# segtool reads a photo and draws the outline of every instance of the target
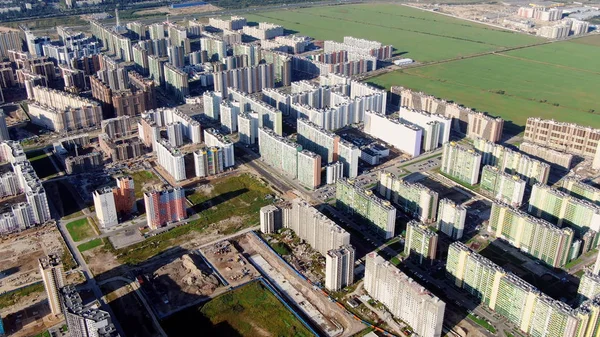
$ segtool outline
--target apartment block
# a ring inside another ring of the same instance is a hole
[[[404,247],[404,255],[408,258],[412,258],[420,264],[433,263],[436,257],[437,249],[438,235],[423,224],[417,221],[412,220],[407,224],[406,231],[406,239]]]
[[[183,71],[177,68],[169,63],[164,63],[164,74],[166,89],[169,92],[174,95],[175,98],[182,102],[186,99],[184,98],[189,95],[189,90],[188,75]]]
[[[207,91],[203,93],[203,100],[204,114],[212,119],[216,120],[220,120],[220,115],[221,105],[223,97],[222,93],[213,91]]]
[[[87,305],[83,305],[83,301],[73,285],[67,285],[60,290],[61,303],[64,310],[65,319],[70,336],[75,337],[119,337],[119,335],[108,312],[98,309],[95,304],[95,301]]]
[[[492,233],[495,237],[502,238],[518,249],[544,262],[548,265],[558,269],[571,260],[571,251],[574,244],[574,231],[570,228],[561,228],[545,220],[536,218],[526,213],[511,207],[504,203],[494,202],[492,206],[488,227],[488,231]]]
[[[581,237],[590,229],[596,232],[600,232],[600,206],[594,204],[584,200],[579,199],[546,185],[537,184],[533,186],[530,198],[528,212],[536,216],[547,220],[560,226],[568,226],[574,229],[577,237]]]
[[[65,92],[39,86],[35,86],[32,90],[34,102],[29,104],[29,115],[31,116],[32,122],[55,131],[62,131],[75,130],[85,128],[99,127],[102,120],[102,109],[99,103],[94,101]]]
[[[272,205],[261,207],[260,212],[260,222],[261,232],[267,234],[275,233],[278,229],[282,228],[283,224],[282,219],[282,211],[279,207]]]
[[[526,183],[525,181],[520,179],[518,175],[511,175],[502,171],[497,167],[486,165],[482,171],[480,186],[483,192],[491,196],[495,199],[510,204],[515,207],[519,207],[523,202],[523,200]]]
[[[455,203],[449,199],[444,198],[440,201],[437,216],[437,228],[442,232],[449,236],[453,240],[460,240],[463,236],[467,211],[465,207]]]
[[[218,147],[210,147],[208,148],[199,150],[193,153],[195,172],[195,177],[205,177],[215,175],[224,172],[224,167],[223,150]]]
[[[147,223],[150,229],[155,229],[169,223],[183,220],[187,217],[185,203],[185,192],[180,188],[175,188],[175,189],[159,191],[153,191],[144,193],[144,200],[147,217]]]
[[[298,153],[297,157],[298,173],[297,177],[299,182],[304,186],[312,190],[318,188],[321,184],[321,158],[319,155],[307,150],[303,150]]]
[[[403,152],[413,157],[418,156],[421,152],[421,144],[423,136],[423,130],[410,123],[406,123],[400,120],[389,118],[382,113],[378,113],[371,111],[365,111],[364,132],[385,142]]]
[[[94,151],[85,155],[75,156],[70,156],[65,159],[64,163],[65,167],[65,171],[69,174],[79,173],[92,171],[101,168],[103,164],[103,152]]]
[[[360,157],[361,151],[358,147],[351,143],[340,139],[338,146],[338,161],[342,163],[343,167],[343,176],[350,178],[355,178],[358,174],[358,162]]]
[[[6,58],[9,56],[8,52],[9,50],[22,51],[22,47],[23,43],[19,30],[7,30],[0,33],[0,58]]]
[[[61,305],[60,294],[60,289],[65,286],[65,281],[64,276],[63,265],[59,257],[55,255],[49,255],[43,257],[38,260],[38,266],[46,292],[51,313],[56,316],[64,312]]]
[[[225,30],[237,30],[241,29],[247,25],[246,19],[244,17],[233,16],[229,19],[213,18],[209,18],[209,25],[218,29]]]
[[[345,245],[337,249],[333,249],[327,252],[325,256],[326,260],[325,283],[326,288],[331,291],[338,291],[354,283],[355,249],[350,245]]]
[[[238,115],[237,121],[239,140],[242,143],[251,145],[257,143],[258,133],[258,114],[254,113],[247,113],[245,112]]]
[[[339,161],[336,162],[331,164],[330,164],[325,167],[326,175],[326,184],[328,185],[335,184],[338,180],[343,178],[344,174],[343,173],[343,164]]]
[[[425,223],[431,223],[435,221],[437,212],[438,193],[419,183],[411,183],[395,176],[391,173],[386,171],[379,172],[379,179],[377,188],[378,194],[384,198],[393,202],[401,211],[414,217]]]
[[[561,189],[564,192],[583,200],[585,200],[600,206],[600,189],[586,183],[581,180],[581,177],[573,176],[568,176],[562,180],[562,184]]]
[[[518,326],[521,331],[539,336],[575,336],[580,324],[577,312],[561,302],[554,300],[543,294],[537,289],[516,276],[504,270],[459,242],[455,242],[449,247],[447,267],[447,273],[455,282],[457,286],[466,290],[483,301],[488,307]],[[545,317],[545,321],[540,321],[541,317]],[[549,334],[547,329],[554,330]]]
[[[556,150],[570,153],[589,158],[593,160],[592,168],[600,168],[600,130],[569,123],[565,123],[537,118],[530,117],[527,120],[524,138],[525,141],[550,148]]]
[[[187,179],[185,167],[185,163],[184,156],[178,149],[173,147],[169,142],[163,139],[155,141],[153,148],[157,155],[157,161],[160,167],[162,168],[177,182]]]
[[[355,215],[367,223],[377,234],[386,239],[390,239],[394,236],[396,215],[396,209],[389,202],[374,195],[372,191],[360,188],[354,184],[354,180],[350,179],[342,179],[337,181],[336,186],[336,207],[346,213]]]
[[[200,40],[200,51],[206,51],[209,60],[214,62],[223,60],[227,55],[227,46],[226,42],[218,39],[207,37],[201,37]]]
[[[297,141],[303,148],[311,151],[321,156],[324,164],[328,164],[338,160],[338,146],[340,139],[340,137],[331,132],[324,129],[313,123],[308,120],[301,118],[297,120]]]
[[[405,322],[413,329],[414,333],[424,337],[438,337],[442,336],[443,319],[445,310],[445,303],[416,282],[390,263],[386,261],[376,253],[372,252],[366,255],[364,284],[364,288],[371,297],[385,305],[393,316]]]
[[[449,142],[443,145],[443,151],[441,167],[441,172],[461,182],[472,185],[477,184],[479,177],[481,162],[481,155],[471,149],[462,146],[454,142]]]
[[[225,135],[214,129],[204,129],[204,136],[205,144],[209,147],[216,147],[220,148],[223,154],[223,167],[227,168],[235,165],[234,146],[233,142]]]
[[[222,126],[226,131],[226,133],[230,133],[237,132],[238,128],[237,124],[238,116],[240,113],[240,109],[239,102],[222,101],[220,105],[220,119]]]
[[[279,136],[269,129],[259,128],[258,133],[258,142],[261,159],[270,166],[282,172],[287,176],[294,178],[298,177],[298,152],[302,151],[302,147],[298,144],[280,136]]]
[[[269,63],[246,67],[220,71],[213,74],[215,91],[222,93],[225,95],[228,93],[229,88],[234,88],[249,94],[260,92],[264,88],[273,88],[275,85],[275,69],[273,63]]]
[[[550,173],[550,165],[544,162],[532,158],[522,153],[480,138],[474,139],[474,147],[482,156],[482,165],[489,165],[497,167],[501,171],[514,175],[517,175],[531,185],[538,183],[546,184]]]
[[[432,114],[425,111],[416,110],[405,107],[401,107],[399,113],[399,117],[403,122],[410,123],[422,129],[422,147],[425,152],[433,150],[441,146],[445,143],[449,141],[452,119],[438,114]]]
[[[243,34],[253,37],[260,40],[272,39],[278,36],[284,35],[284,28],[281,26],[269,23],[264,22],[260,22],[257,26],[243,26],[242,29]]]
[[[600,293],[600,276],[589,269],[585,269],[584,273],[581,277],[579,286],[577,291],[577,295],[576,302],[580,304],[588,300],[596,298]]]
[[[533,157],[538,158],[544,161],[557,166],[568,170],[572,167],[573,159],[573,155],[569,153],[554,150],[543,146],[537,145],[533,143],[528,142],[524,142],[519,145],[519,150]]]
[[[100,189],[93,191],[93,196],[94,206],[96,211],[96,215],[101,228],[106,229],[113,227],[119,224],[118,217],[112,188],[108,187]]]
[[[143,117],[149,118],[150,124],[155,123],[156,126],[161,127],[165,127],[169,124],[179,122],[183,127],[183,136],[194,144],[198,144],[202,142],[202,130],[199,122],[176,108],[159,108],[150,111],[146,111]],[[148,132],[149,137],[153,132]]]
[[[173,122],[175,123],[171,123],[167,124],[167,137],[169,142],[172,146],[177,147],[183,145],[184,141],[183,140],[183,125],[179,122]]]

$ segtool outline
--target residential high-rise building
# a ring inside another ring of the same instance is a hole
[[[240,114],[240,108],[238,102],[224,101],[220,103],[220,119],[222,126],[226,131],[228,133],[232,133],[237,131],[238,129],[237,123],[238,119],[238,115]]]
[[[430,189],[419,183],[411,183],[400,178],[396,178],[392,173],[382,170],[379,174],[379,180],[377,190],[379,195],[392,202],[399,207],[400,210],[418,219],[423,222],[428,223],[435,221],[437,212],[438,198],[438,193]]]
[[[393,316],[407,323],[417,335],[425,337],[438,337],[442,336],[443,319],[445,310],[445,303],[376,253],[372,252],[366,255],[364,284],[364,288],[370,296],[384,304]]]
[[[350,214],[354,214],[365,220],[377,234],[386,239],[390,239],[394,236],[396,215],[396,209],[389,202],[374,195],[372,191],[363,189],[355,185],[354,180],[348,179],[342,179],[337,181],[336,186],[336,207],[345,212]]]
[[[43,281],[52,315],[58,315],[64,312],[61,303],[59,291],[65,284],[63,272],[63,266],[59,256],[49,255],[38,259],[39,270]]]
[[[287,176],[295,179],[298,175],[298,153],[303,149],[300,145],[276,134],[271,130],[263,128],[259,128],[258,133],[258,141],[261,158],[265,162],[272,167],[282,172]]]
[[[185,192],[180,188],[175,188],[175,189],[159,191],[153,191],[144,193],[144,200],[148,226],[152,229],[156,229],[159,227],[169,223],[183,220],[187,217],[185,203]]]
[[[120,337],[113,324],[109,313],[96,308],[94,302],[84,306],[81,298],[73,285],[68,285],[61,289],[61,304],[63,305],[65,318],[70,336],[75,337]]]
[[[592,168],[600,168],[600,130],[569,123],[564,123],[556,121],[530,117],[527,121],[524,137],[525,141],[530,142],[550,148],[593,159]]]
[[[492,206],[488,227],[488,231],[492,233],[496,237],[504,239],[517,248],[541,260],[552,267],[559,268],[571,260],[570,253],[574,239],[574,231],[570,228],[560,228],[547,221],[533,217],[504,203],[494,202]]]
[[[538,158],[544,161],[557,166],[564,169],[568,170],[572,167],[573,161],[573,154],[568,153],[554,150],[543,146],[528,142],[524,142],[520,144],[519,149],[521,151],[528,154],[533,157]]]
[[[168,91],[174,95],[174,97],[183,102],[185,99],[185,97],[189,95],[189,86],[188,77],[187,73],[177,68],[169,63],[164,63],[164,75],[165,83],[167,91]]]
[[[481,138],[474,139],[474,147],[482,156],[481,165],[490,165],[496,167],[501,171],[513,175],[517,175],[531,185],[538,183],[546,184],[550,173],[550,165],[541,161],[532,158],[522,153],[494,143]]]
[[[324,164],[328,164],[338,160],[338,144],[340,140],[340,137],[329,131],[322,128],[306,119],[299,118],[297,121],[297,141],[303,148],[311,151],[321,156]]]
[[[261,207],[260,212],[260,220],[261,232],[266,234],[275,233],[278,229],[282,228],[282,213],[281,209],[276,206],[272,205]]]
[[[212,62],[220,61],[224,59],[227,55],[227,45],[224,41],[208,37],[201,37],[200,40],[200,51],[206,51],[208,56],[208,60]]]
[[[135,194],[135,190],[134,179],[130,176],[122,176],[116,178],[117,186],[113,189],[113,193],[115,201],[115,205],[117,213],[123,216],[124,215],[130,216],[132,213],[137,212],[137,207]]]
[[[406,231],[406,239],[404,247],[404,255],[410,258],[414,257],[419,264],[423,264],[427,262],[432,263],[436,259],[438,237],[437,233],[434,232],[421,223],[413,220],[407,224]]]
[[[358,163],[360,156],[361,151],[358,147],[351,143],[340,139],[338,146],[338,161],[343,164],[343,171],[344,177],[350,178],[354,178],[358,176]]]
[[[223,154],[223,167],[227,168],[235,165],[234,149],[234,145],[232,141],[225,135],[214,129],[204,129],[204,140],[207,146],[212,147],[216,147],[220,148]]]
[[[401,120],[387,117],[384,113],[379,113],[372,111],[365,111],[364,132],[385,142],[412,157],[418,156],[421,152],[423,134],[423,130],[411,123],[407,123]]]
[[[463,236],[467,211],[465,207],[461,205],[458,205],[449,199],[443,198],[439,204],[437,218],[437,226],[439,230],[449,236],[453,240],[460,240]]]
[[[300,238],[308,243],[314,249],[324,256],[331,250],[350,244],[350,234],[315,208],[302,199],[294,199],[290,205],[281,206],[281,211],[282,227],[289,228]],[[278,215],[274,215],[276,220]]]
[[[155,55],[149,55],[148,58],[149,78],[153,80],[157,86],[164,86],[165,82],[165,67],[168,62],[168,58]],[[171,72],[173,82],[175,82],[176,76]]]
[[[274,67],[273,63],[266,63],[255,66],[238,68],[221,71],[214,73],[214,87],[215,91],[227,94],[230,88],[236,89],[242,92],[250,94],[259,92],[264,88],[273,88],[275,85],[274,74]]]
[[[481,300],[488,307],[518,326],[520,330],[533,336],[582,336],[576,333],[580,329],[588,329],[588,322],[585,318],[582,311],[572,309],[564,303],[552,299],[513,274],[506,271],[480,255],[474,252],[460,242],[454,242],[449,248],[446,269],[449,277],[454,280],[456,286],[464,289]]]
[[[176,147],[183,145],[184,141],[183,140],[183,125],[179,122],[175,122],[167,124],[167,132],[168,140],[171,145],[171,146]]]
[[[204,114],[209,117],[215,120],[220,120],[220,108],[223,97],[222,98],[222,93],[213,91],[206,91],[203,95],[203,100]]]
[[[354,274],[355,252],[354,248],[350,245],[345,245],[337,249],[333,249],[327,252],[325,256],[326,260],[325,283],[326,288],[331,291],[338,291],[343,288],[350,285],[354,282]]]
[[[581,237],[590,229],[598,233],[600,230],[600,206],[594,204],[587,201],[578,199],[572,196],[546,185],[537,184],[533,186],[529,203],[528,212],[534,215],[547,220],[560,226],[569,226],[574,229],[577,236]]]
[[[304,186],[312,190],[318,188],[321,184],[321,158],[319,155],[307,150],[303,150],[298,152],[297,159],[297,163],[298,167],[297,171],[298,173],[297,177],[299,182]]]
[[[576,303],[580,304],[588,300],[596,298],[600,293],[600,276],[589,269],[585,269],[584,273],[581,278],[577,292]]]
[[[215,28],[222,30],[238,30],[242,28],[247,25],[246,19],[244,17],[232,16],[229,20],[218,18],[209,18],[209,25]]]
[[[175,108],[160,108],[150,111],[146,111],[143,119],[148,118],[148,126],[154,125],[160,127],[165,127],[170,123],[180,122],[183,127],[183,136],[194,144],[198,144],[202,142],[202,132],[200,123],[182,111]],[[153,132],[148,132],[149,137]],[[146,140],[144,140],[145,144]]]
[[[412,109],[405,107],[401,107],[399,113],[400,120],[414,125],[422,129],[422,140],[421,142],[422,150],[426,152],[433,150],[441,146],[445,143],[449,141],[452,119],[438,114],[431,114],[427,112]]]
[[[22,51],[23,41],[18,30],[6,30],[0,33],[0,58],[4,59],[9,56],[8,52],[9,50]]]
[[[240,142],[246,144],[254,144],[257,142],[258,134],[258,114],[254,113],[239,113],[237,121],[239,140]]]
[[[576,197],[590,202],[600,206],[600,189],[586,183],[581,180],[581,177],[572,176],[568,176],[562,180],[561,190],[571,195]]]
[[[170,143],[163,139],[161,139],[154,142],[154,146],[153,147],[157,154],[157,161],[160,167],[162,167],[176,182],[181,181],[187,179],[185,167],[185,163],[184,156],[178,149],[173,147]]]
[[[326,173],[326,184],[328,185],[335,184],[338,180],[343,178],[344,174],[343,173],[343,164],[339,161],[333,163],[328,165],[325,167]]]
[[[482,170],[480,186],[482,191],[490,195],[497,200],[513,205],[514,207],[518,207],[522,204],[525,190],[526,182],[522,180],[516,175],[511,175],[500,170],[498,167],[487,165]]]
[[[592,270],[594,274],[599,275],[600,275],[600,254],[598,254],[596,258],[596,260],[594,266]]]
[[[183,68],[185,65],[184,51],[184,47],[175,45],[172,45],[167,48],[167,52],[169,61],[170,64],[177,68]]]
[[[118,217],[112,188],[107,187],[101,189],[95,190],[93,193],[94,206],[96,211],[96,215],[98,219],[100,226],[105,229],[118,225]]]
[[[449,142],[443,145],[443,151],[441,167],[441,172],[461,182],[472,185],[478,184],[481,161],[481,155],[454,142]]]
[[[209,147],[211,148],[202,149],[197,151],[193,153],[195,172],[196,177],[203,177],[215,175],[224,172],[223,156],[223,152],[221,148],[217,147]]]

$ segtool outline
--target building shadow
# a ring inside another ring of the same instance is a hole
[[[18,267],[12,267],[4,270],[0,270],[0,279],[10,276],[20,271],[20,267],[16,266]]]

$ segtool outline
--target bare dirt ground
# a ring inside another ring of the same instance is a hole
[[[201,251],[204,256],[228,283],[232,286],[236,286],[249,281],[261,275],[238,251],[229,241],[222,241],[208,247],[203,248]]]
[[[285,276],[286,281],[288,282],[306,298],[329,320],[334,321],[342,325],[344,331],[342,336],[350,336],[364,329],[364,325],[354,319],[334,303],[329,301],[320,291],[316,290],[307,282],[299,277],[288,265],[283,262],[261,241],[255,236],[251,234],[247,234],[236,238],[235,242],[245,256],[250,256],[257,254],[261,256],[276,269]]]
[[[208,3],[207,5],[190,7],[185,8],[173,9],[169,6],[167,6],[151,9],[138,11],[134,12],[138,15],[153,15],[162,13],[172,15],[180,15],[200,13],[215,11],[221,10],[221,8]]]
[[[103,245],[90,250],[84,251],[82,254],[86,260],[88,266],[94,275],[98,276],[99,275],[106,272],[111,271],[121,266],[117,259],[115,255],[105,249]]]
[[[201,257],[195,254],[185,254],[180,257],[167,264],[155,263],[143,267],[141,273],[143,276],[142,287],[144,291],[150,299],[153,307],[158,311],[160,315],[164,315],[170,312],[188,304],[193,301],[203,298],[207,298],[213,294],[217,288],[221,286],[221,282],[208,266],[202,261]]]
[[[0,293],[13,290],[41,280],[41,276],[38,270],[38,259],[45,255],[52,254],[63,255],[63,240],[57,228],[52,225],[47,225],[43,227],[30,229],[17,234],[0,239]]]

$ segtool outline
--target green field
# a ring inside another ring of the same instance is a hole
[[[327,39],[341,41],[346,35],[380,41],[385,44],[391,44],[397,49],[396,53],[405,53],[404,56],[424,62],[442,60],[512,47],[538,43],[545,40],[534,37],[502,30],[400,5],[388,4],[330,6],[268,12],[244,16],[250,21],[260,22],[264,21],[283,25],[286,29],[321,40]]]
[[[77,247],[80,252],[82,252],[101,246],[103,243],[102,239],[95,239],[88,242],[82,244]]]
[[[133,178],[134,182],[134,186],[135,196],[138,199],[143,198],[144,191],[143,189],[145,184],[160,184],[161,182],[159,178],[155,176],[152,172],[146,171],[139,171],[128,174]]]
[[[95,235],[94,231],[88,222],[87,218],[83,218],[69,223],[66,226],[68,231],[75,242],[78,242],[93,236]]]
[[[487,330],[494,334],[496,333],[496,331],[495,327],[486,321],[486,320],[473,315],[474,314],[469,314],[468,316],[471,320]]]
[[[232,226],[224,226],[220,229],[220,233],[227,235],[259,224],[259,209],[272,202],[265,196],[273,193],[266,185],[249,175],[245,174],[239,176],[229,177],[213,182],[213,186],[209,193],[198,192],[187,196],[194,205],[194,210],[200,214],[200,219],[192,221],[186,225],[177,227],[171,230],[149,238],[142,242],[115,251],[120,262],[132,264],[139,263],[168,249],[181,243],[182,237],[192,231],[203,232],[212,224],[233,217],[240,217],[245,220],[238,225]]]
[[[600,43],[600,35],[572,41],[549,44],[524,49],[421,67],[411,68],[370,79],[370,82],[388,89],[393,85],[399,85],[420,91],[499,116],[510,122],[506,126],[508,132],[517,133],[522,131],[528,117],[533,116],[600,127],[600,106],[597,101],[597,89],[600,85],[600,71],[597,67],[597,61],[600,57],[600,46],[594,46],[593,43]]]
[[[39,282],[22,288],[17,290],[5,293],[0,296],[0,309],[6,308],[12,306],[16,304],[23,298],[31,294],[36,293],[40,293],[44,291],[44,286],[42,282]]]
[[[201,308],[193,308],[187,309],[167,318],[163,323],[165,330],[169,336],[189,336],[189,327],[186,322],[195,322],[197,328],[207,336],[238,336],[242,337],[259,336],[290,336],[303,337],[314,336],[261,282],[253,282],[242,287],[216,297]]]

